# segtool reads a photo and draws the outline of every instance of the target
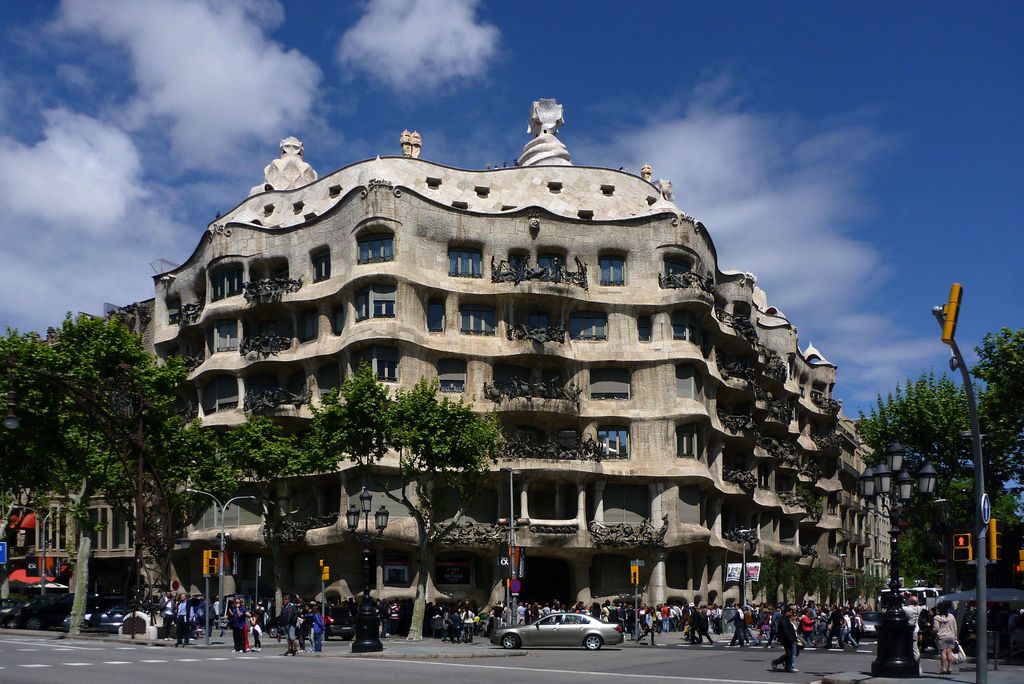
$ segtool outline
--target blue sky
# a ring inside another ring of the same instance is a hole
[[[474,169],[513,161],[524,145],[530,102],[552,96],[566,107],[561,136],[578,164],[654,168],[654,177],[672,179],[677,205],[704,221],[717,245],[721,268],[754,272],[770,300],[841,370],[837,393],[852,414],[903,379],[947,363],[929,307],[942,303],[954,279],[966,287],[957,340],[972,348],[986,331],[1024,325],[1024,299],[1015,289],[1022,280],[1024,245],[1015,201],[1024,191],[1024,65],[1019,44],[1024,8],[1020,2],[961,3],[681,2],[473,2],[469,0],[377,0],[361,3],[185,0],[4,3],[0,9],[0,231],[0,325],[43,331],[69,311],[99,312],[104,301],[123,303],[152,296],[152,260],[186,260],[210,219],[243,199],[287,134],[304,140],[307,160],[322,174],[368,156],[399,153],[398,135],[405,127],[423,133],[423,158]]]

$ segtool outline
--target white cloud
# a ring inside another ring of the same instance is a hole
[[[743,109],[737,98],[725,101],[731,90],[717,87],[700,87],[692,106],[614,133],[609,140],[574,146],[575,160],[638,169],[646,162],[652,165],[655,177],[673,181],[676,204],[705,223],[717,249],[720,268],[753,272],[769,297],[769,303],[783,310],[799,330],[802,348],[811,340],[832,361],[841,366],[837,393],[859,402],[869,400],[899,380],[943,359],[934,340],[911,339],[896,320],[884,314],[867,313],[878,306],[877,295],[890,267],[875,247],[852,232],[872,216],[862,186],[871,165],[893,143],[869,124],[854,118],[842,121],[809,123],[792,117],[754,113]]]
[[[338,49],[338,59],[344,67],[363,72],[393,90],[427,92],[442,86],[483,76],[498,50],[501,33],[494,25],[481,22],[477,16],[477,0],[371,0],[359,21],[342,36]]]
[[[129,128],[167,127],[178,161],[186,168],[224,168],[238,159],[238,146],[254,139],[277,141],[307,120],[321,76],[320,68],[297,50],[287,50],[266,35],[281,23],[284,14],[278,3],[254,0],[227,3],[202,0],[135,0],[129,3],[96,2],[88,0],[64,0],[55,25],[60,30],[94,37],[128,51],[137,91],[122,112]]]
[[[195,242],[194,232],[168,218],[172,213],[162,208],[158,193],[145,191],[140,176],[141,163],[135,145],[122,130],[92,118],[62,110],[45,111],[43,138],[31,145],[8,138],[0,138],[0,205],[7,211],[0,233],[4,246],[0,258],[0,325],[39,330],[58,323],[66,311],[101,312],[104,300],[122,303],[152,297],[153,289],[148,262],[162,254],[178,254],[182,243]]]

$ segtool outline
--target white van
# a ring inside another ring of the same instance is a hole
[[[906,596],[913,595],[918,597],[920,605],[930,608],[935,606],[938,598],[941,594],[941,589],[933,587],[914,587],[912,588],[904,588],[899,591],[904,595],[904,605]],[[890,589],[885,589],[878,594],[877,601],[878,611],[884,611],[887,604]]]

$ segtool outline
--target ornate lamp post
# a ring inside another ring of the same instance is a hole
[[[742,547],[741,579],[740,600],[740,607],[746,606],[747,601],[746,591],[747,581],[747,568],[746,559],[747,545],[750,545],[752,552],[759,541],[756,529],[744,528],[742,529],[732,530],[724,535],[727,539],[741,543]]]
[[[904,611],[899,582],[899,551],[898,540],[904,508],[911,500],[915,480],[903,465],[904,447],[895,441],[886,450],[885,459],[873,468],[866,469],[860,478],[861,492],[866,498],[874,500],[879,507],[887,511],[890,523],[890,580],[885,609],[878,628],[877,655],[871,667],[872,676],[901,677],[919,677],[919,666],[913,655],[912,645],[914,626],[910,624]],[[917,475],[918,490],[922,496],[932,496],[937,482],[937,474],[933,466],[926,462]],[[898,473],[894,481],[894,473]]]
[[[352,647],[352,653],[380,652],[384,649],[379,637],[379,619],[376,603],[370,596],[372,579],[371,546],[373,540],[381,537],[388,524],[389,512],[383,504],[374,515],[376,530],[376,534],[371,533],[368,523],[372,508],[372,496],[364,486],[359,498],[359,509],[352,505],[348,507],[346,514],[348,528],[354,537],[364,545],[363,553],[364,581],[363,597],[356,618],[356,632]],[[357,525],[361,514],[364,521],[364,530],[360,532]]]

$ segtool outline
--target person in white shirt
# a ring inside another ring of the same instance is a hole
[[[913,628],[913,637],[912,641],[913,653],[915,659],[918,663],[919,673],[921,668],[920,661],[919,630],[919,625],[921,610],[918,597],[914,595],[910,595],[905,606],[903,606],[903,610]]]

